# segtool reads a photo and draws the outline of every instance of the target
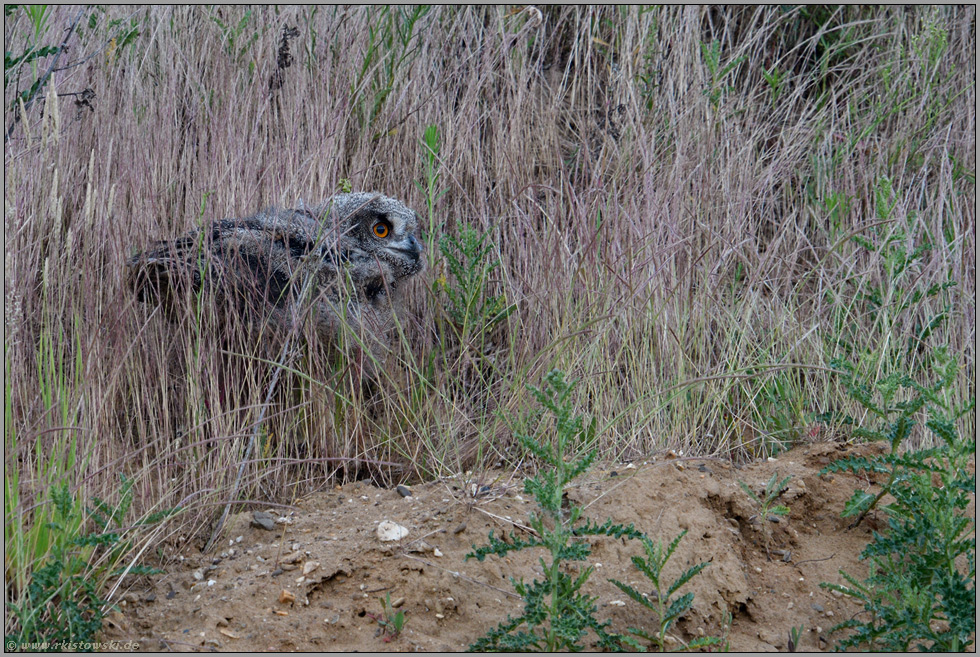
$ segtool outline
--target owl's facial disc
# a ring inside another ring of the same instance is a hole
[[[370,220],[369,234],[374,240],[377,256],[391,266],[396,279],[417,274],[424,268],[423,247],[415,235],[417,229],[417,220],[414,212],[381,212],[376,213]]]
[[[422,270],[424,266],[422,245],[412,233],[405,233],[401,235],[389,229],[384,232],[390,237],[381,239],[381,247],[387,254],[399,261],[401,277],[417,273]],[[384,224],[379,222],[373,231],[375,235],[379,234],[378,226],[384,227]]]
[[[425,268],[422,245],[418,237],[419,227],[417,214],[397,200],[375,193],[359,192],[339,195],[331,199],[327,207],[340,223],[345,237],[340,245],[346,256],[358,271],[359,280],[375,280],[376,275],[387,285],[394,285],[401,279],[417,274]]]

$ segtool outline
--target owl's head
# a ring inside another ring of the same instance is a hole
[[[402,279],[419,273],[425,268],[424,250],[420,240],[418,215],[398,200],[377,193],[357,192],[337,195],[314,210],[320,217],[327,217],[328,226],[335,227],[338,233],[337,245],[342,260],[349,264],[354,279],[364,284],[369,297],[381,292],[385,286],[394,287]]]

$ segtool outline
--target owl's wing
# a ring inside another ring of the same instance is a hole
[[[175,240],[154,242],[147,250],[128,260],[130,284],[142,302],[159,301],[170,307],[190,290],[197,292],[205,286],[218,297],[229,296],[253,305],[266,303],[282,308],[299,288],[299,282],[306,274],[313,273],[319,285],[335,280],[347,255],[335,235],[323,234],[321,227],[301,216],[286,212],[262,214],[246,219],[216,221],[203,230],[196,230]]]
[[[209,265],[213,264],[204,235],[196,231],[174,240],[152,242],[148,249],[132,257],[127,261],[128,281],[140,301],[147,302],[161,301],[169,306],[190,289],[197,291],[201,289],[202,283],[209,278]]]

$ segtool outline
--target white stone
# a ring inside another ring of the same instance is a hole
[[[408,529],[389,520],[385,520],[378,524],[377,534],[380,541],[387,542],[400,540],[410,534]]]

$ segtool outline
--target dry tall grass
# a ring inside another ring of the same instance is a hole
[[[236,499],[279,503],[340,478],[370,474],[384,482],[521,461],[511,434],[533,424],[525,386],[555,366],[578,378],[582,411],[599,418],[598,447],[606,458],[629,458],[667,448],[746,459],[824,430],[813,414],[850,407],[826,365],[833,357],[871,353],[862,365],[871,377],[920,364],[918,344],[949,345],[963,367],[955,391],[961,400],[975,397],[976,133],[975,8],[688,8],[564,7],[522,11],[488,7],[378,8],[117,8],[87,11],[61,63],[41,103],[27,107],[5,143],[5,264],[6,470],[19,472],[17,512],[27,525],[49,486],[66,478],[79,493],[112,499],[121,473],[136,480],[136,514],[179,506],[187,510],[171,530],[199,536],[229,496],[249,437],[258,437]],[[342,362],[323,362],[302,347],[286,357],[248,341],[240,327],[216,324],[204,303],[175,325],[136,301],[124,284],[124,261],[151,239],[171,238],[206,220],[248,214],[264,206],[323,200],[344,180],[406,200],[425,218],[430,267],[411,295],[392,345],[395,357],[374,393],[364,391]],[[447,311],[445,286],[457,285],[437,245],[440,237],[471,227],[488,236],[499,262],[482,290],[517,306],[505,322],[464,335]],[[58,7],[37,39],[22,14],[5,21],[7,50],[60,42],[79,8]],[[438,200],[428,207],[420,138],[428,125],[439,127]],[[47,68],[48,57],[5,88],[5,104]],[[256,431],[274,371],[286,367]],[[89,88],[96,94],[88,107],[69,95]],[[912,295],[949,281],[956,285],[918,299]]]

